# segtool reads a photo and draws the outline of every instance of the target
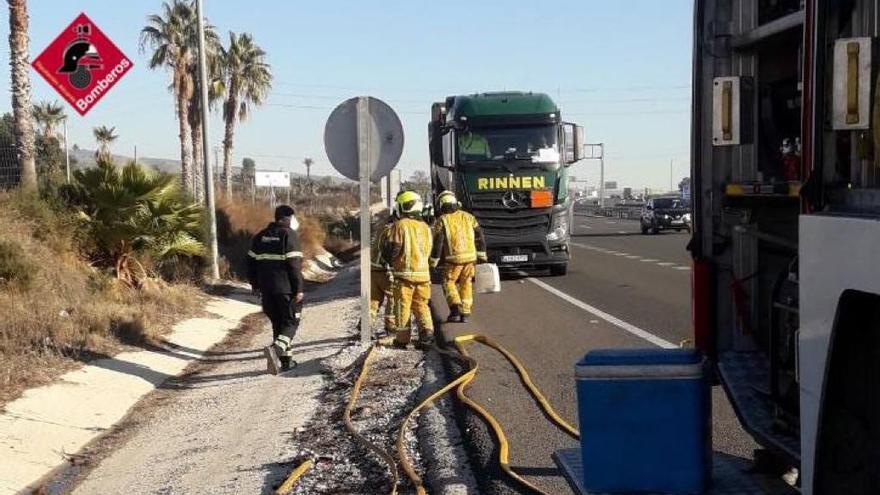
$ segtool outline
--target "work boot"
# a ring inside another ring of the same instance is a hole
[[[392,347],[396,349],[400,349],[403,350],[407,349],[408,344],[407,343],[399,342],[399,341],[395,339],[392,343]]]
[[[264,353],[267,359],[267,369],[269,373],[273,375],[277,375],[281,372],[282,368],[282,364],[277,347],[273,344],[268,346],[264,349]]]
[[[447,319],[447,322],[452,323],[461,322],[461,305],[451,305],[450,313]]]
[[[470,315],[468,314],[462,314],[459,319],[459,322],[462,323],[467,323],[470,317]]]
[[[297,367],[298,363],[289,356],[280,356],[281,367],[281,371],[286,372],[291,370]]]

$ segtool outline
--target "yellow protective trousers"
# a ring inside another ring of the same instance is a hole
[[[474,263],[467,263],[463,264],[445,264],[443,267],[443,288],[446,298],[447,303],[451,309],[454,305],[460,305],[462,314],[467,315],[471,315],[473,304],[473,282],[476,271]]]
[[[431,282],[412,282],[407,280],[397,279],[394,284],[394,300],[397,328],[395,339],[398,344],[408,344],[411,339],[410,322],[411,316],[414,316],[421,340],[430,337],[433,332],[433,321],[429,305],[431,293]]]
[[[384,320],[384,327],[389,336],[396,330],[393,300],[393,286],[391,274],[386,271],[371,271],[370,307],[369,305],[371,322],[375,321],[380,307],[385,303]]]

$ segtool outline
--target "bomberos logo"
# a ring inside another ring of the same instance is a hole
[[[85,115],[134,65],[85,14],[81,14],[33,61],[33,66],[56,91],[75,108],[80,115]]]

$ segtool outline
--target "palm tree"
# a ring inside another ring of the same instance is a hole
[[[57,138],[56,131],[58,125],[66,119],[66,115],[62,106],[57,102],[45,102],[39,103],[33,106],[33,118],[42,129],[42,135],[44,139]]]
[[[308,192],[313,193],[313,189],[310,174],[311,167],[315,161],[311,158],[307,157],[302,161],[307,170],[307,186],[310,191]]]
[[[110,145],[117,140],[119,136],[115,134],[115,127],[108,128],[105,126],[101,126],[93,128],[93,133],[98,145],[98,149],[96,152],[96,157],[100,163],[101,161],[112,162],[112,156],[110,148]]]
[[[143,279],[149,275],[139,261],[139,257],[148,257],[161,263],[184,257],[202,256],[205,248],[200,241],[202,229],[202,210],[197,204],[187,203],[180,195],[173,176],[151,172],[132,162],[120,170],[106,162],[100,162],[96,167],[74,172],[74,183],[64,188],[64,195],[72,206],[77,209],[85,228],[103,254],[103,259],[96,260],[114,268],[117,278],[132,286],[138,286]]]
[[[149,63],[151,70],[163,67],[171,69],[172,75],[171,89],[176,99],[176,110],[178,119],[181,160],[181,178],[182,190],[192,192],[193,180],[193,157],[191,145],[191,129],[189,115],[190,107],[189,103],[194,91],[194,81],[190,70],[196,55],[192,38],[196,16],[191,4],[181,0],[175,0],[170,4],[164,1],[161,14],[154,14],[147,17],[147,25],[141,29],[140,46],[142,53],[149,47],[153,50]]]
[[[9,36],[12,104],[14,118],[13,127],[15,142],[20,162],[21,186],[27,189],[37,189],[37,183],[35,159],[35,138],[32,120],[31,97],[31,88],[29,76],[30,68],[28,50],[29,41],[28,32],[29,20],[26,0],[8,0],[10,32]]]
[[[252,36],[247,33],[237,35],[230,31],[228,47],[223,49],[221,54],[225,79],[225,89],[226,99],[223,110],[223,116],[225,121],[223,178],[227,194],[231,194],[231,155],[233,147],[234,129],[237,120],[246,120],[250,105],[261,105],[271,88],[272,77],[271,68],[265,61],[265,52],[254,41]]]

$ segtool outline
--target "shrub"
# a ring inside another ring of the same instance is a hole
[[[112,267],[117,278],[132,286],[138,286],[148,275],[151,267],[143,265],[145,260],[153,260],[160,272],[164,263],[175,263],[182,259],[202,256],[205,248],[200,240],[203,228],[203,214],[200,206],[186,201],[178,189],[176,179],[170,175],[153,173],[132,162],[120,170],[110,162],[101,160],[96,167],[76,172],[74,184],[62,190],[69,203],[76,208],[84,227],[96,249],[92,257],[101,265]]]
[[[18,244],[10,241],[0,240],[0,285],[14,284],[22,288],[26,288],[30,286],[34,272],[37,268],[35,264],[28,258],[23,248]]]

